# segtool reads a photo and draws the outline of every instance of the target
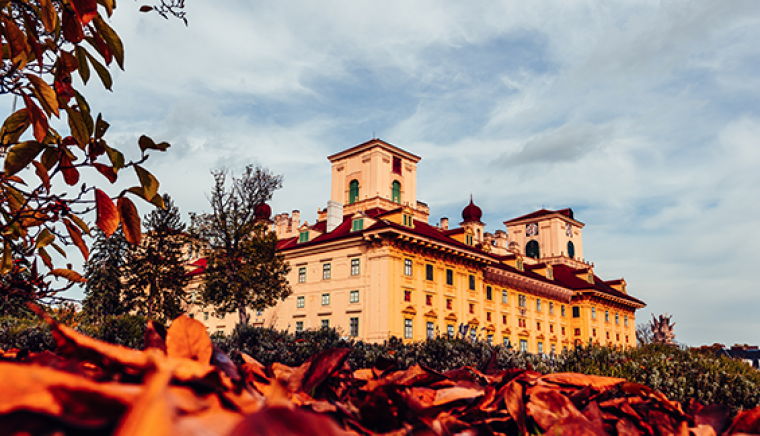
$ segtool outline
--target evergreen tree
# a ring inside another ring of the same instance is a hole
[[[223,169],[214,171],[215,185],[210,197],[213,213],[193,216],[193,233],[206,242],[212,251],[208,257],[201,297],[204,303],[214,306],[218,316],[238,312],[240,324],[248,324],[247,309],[261,309],[276,304],[278,299],[283,300],[291,293],[286,277],[290,269],[283,256],[277,249],[277,239],[275,234],[269,230],[260,213],[263,205],[282,184],[282,177],[273,174],[264,168],[248,165],[241,178],[233,178],[231,187],[226,187],[227,171]]]
[[[126,280],[128,285],[127,293],[129,301],[133,301],[136,309],[150,318],[161,319],[173,319],[183,313],[183,305],[186,301],[185,288],[190,280],[185,274],[185,265],[183,248],[186,244],[185,225],[181,221],[180,213],[168,194],[164,194],[163,201],[166,209],[156,209],[147,216],[144,222],[146,232],[140,245],[132,247],[128,256]]]
[[[91,254],[84,267],[86,281],[85,290],[85,297],[83,301],[83,311],[87,317],[101,320],[110,315],[120,315],[129,312],[132,308],[130,302],[125,299],[126,286],[125,281],[125,272],[127,258],[131,245],[127,241],[120,226],[109,238],[101,230],[95,230],[95,240]]]

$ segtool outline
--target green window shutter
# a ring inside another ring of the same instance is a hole
[[[392,184],[392,201],[395,203],[400,204],[400,194],[401,186],[399,182],[395,180]]]
[[[356,180],[352,180],[349,185],[349,204],[352,204],[359,200],[359,182]]]

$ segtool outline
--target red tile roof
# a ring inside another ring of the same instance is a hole
[[[538,218],[549,215],[557,213],[565,216],[576,221],[581,222],[574,218],[574,214],[571,208],[567,208],[558,210],[549,210],[541,208],[543,209],[503,222],[506,224],[523,220],[530,219]]]

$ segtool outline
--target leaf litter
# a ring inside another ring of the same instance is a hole
[[[530,370],[497,368],[489,364],[482,370],[466,367],[442,373],[417,365],[399,371],[391,360],[379,359],[373,368],[352,369],[346,361],[351,349],[339,348],[322,351],[300,366],[292,367],[276,363],[266,367],[247,355],[235,352],[232,358],[214,346],[201,322],[182,315],[166,330],[150,321],[145,336],[145,349],[141,351],[97,341],[59,323],[36,310],[50,324],[58,347],[56,353],[30,353],[24,350],[0,351],[0,434],[23,435],[209,435],[431,435],[688,435],[703,436],[760,434],[760,407],[740,413],[731,423],[726,407],[692,402],[686,408],[647,387],[616,378],[566,373],[544,375]]]

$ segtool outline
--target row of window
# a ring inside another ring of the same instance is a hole
[[[609,310],[605,310],[605,322],[610,322],[610,314]],[[591,311],[591,315],[592,319],[596,319],[596,308],[592,306]],[[620,318],[619,313],[615,313],[615,324],[620,324]],[[624,326],[628,327],[628,317],[626,314],[624,317]]]
[[[349,303],[359,303],[359,290],[352,290],[349,294]],[[321,296],[321,305],[326,306],[330,305],[330,293],[323,293]],[[305,308],[305,296],[297,296],[296,301],[296,308]]]
[[[360,275],[360,259],[356,258],[357,259],[351,259],[351,263],[350,272],[351,276],[356,276]],[[332,268],[331,267],[331,263],[322,263],[323,271],[323,280],[329,280],[331,277]],[[299,267],[298,274],[298,283],[305,283],[307,275],[307,267]]]
[[[349,199],[348,204],[353,204],[359,200],[360,188],[358,180],[354,179],[349,182]],[[401,204],[401,184],[397,181],[393,181],[391,187],[391,199],[394,203]],[[399,169],[397,174],[401,174],[400,166],[399,162]]]
[[[349,321],[349,335],[356,338],[359,334],[359,317],[352,317]],[[296,332],[300,333],[304,331],[304,321],[296,321],[295,326]],[[321,320],[320,327],[323,328],[330,328],[330,320],[326,318]]]

